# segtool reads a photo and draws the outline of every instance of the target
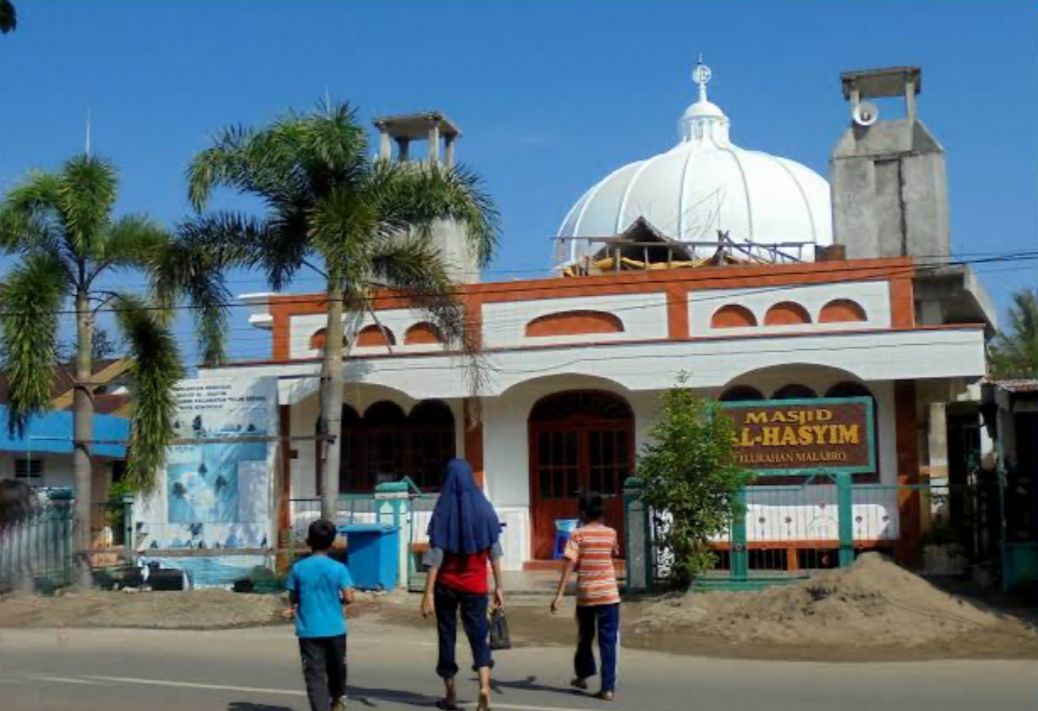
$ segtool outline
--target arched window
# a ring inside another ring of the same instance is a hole
[[[832,398],[861,397],[868,397],[874,399],[870,390],[864,385],[860,383],[852,381],[843,381],[831,387],[826,391],[825,396]]]
[[[420,322],[409,327],[405,334],[404,341],[404,345],[437,344],[442,343],[443,339],[439,329],[433,323],[427,322]]]
[[[757,320],[753,313],[748,308],[738,305],[730,304],[721,307],[712,314],[710,327],[714,329],[727,328],[752,327],[757,325]]]
[[[434,400],[417,403],[408,416],[398,404],[382,400],[369,406],[361,418],[352,408],[344,409],[342,432],[342,457],[340,471],[340,493],[367,493],[380,483],[399,480],[408,475],[423,490],[434,491],[439,489],[446,463],[456,455],[454,414],[443,401]]]
[[[804,307],[794,302],[788,301],[775,304],[768,309],[765,315],[764,323],[769,326],[780,325],[792,325],[807,324],[811,323],[811,317]]]
[[[619,333],[624,331],[622,320],[613,314],[607,312],[588,310],[576,310],[540,316],[530,321],[526,326],[525,333],[526,337],[540,337],[588,334]]]
[[[623,398],[604,391],[588,390],[590,391],[571,391],[546,397],[537,402],[530,415],[531,420],[539,421],[564,420],[583,417],[592,417],[598,419],[623,420],[634,417],[630,407]]]
[[[752,401],[766,399],[761,391],[751,386],[745,385],[736,385],[725,390],[718,399],[723,402]]]
[[[360,347],[387,346],[396,345],[396,340],[394,335],[390,329],[375,324],[371,324],[361,329],[357,334],[355,341],[355,346]]]
[[[813,399],[818,397],[814,390],[801,384],[789,384],[780,388],[773,393],[772,399],[779,400],[802,399]]]
[[[835,299],[825,304],[820,311],[818,319],[819,323],[848,322],[862,322],[867,321],[867,315],[863,307],[855,301],[848,299]]]
[[[418,403],[408,417],[409,447],[406,464],[408,474],[423,491],[437,491],[442,485],[442,479],[446,463],[455,456],[456,448],[454,416],[449,407],[440,400],[431,400]]]
[[[406,416],[403,410],[393,402],[381,401],[372,405],[365,411],[362,424],[364,442],[361,474],[363,480],[364,490],[370,490],[376,485],[385,481],[394,481],[400,478],[404,469],[406,442],[405,428]]]

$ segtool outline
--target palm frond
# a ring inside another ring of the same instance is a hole
[[[70,245],[70,249],[76,256],[96,258],[102,247],[101,238],[105,231],[117,196],[118,182],[117,171],[111,163],[95,156],[81,155],[72,158],[65,163],[60,174],[59,199],[56,206],[62,220]]]
[[[459,344],[464,332],[464,318],[461,304],[454,295],[454,287],[440,256],[431,241],[425,238],[413,237],[399,239],[383,244],[372,257],[370,273],[373,280],[409,298],[416,307],[424,311],[440,330],[448,343]]]
[[[459,349],[465,361],[465,377],[470,394],[477,395],[483,391],[491,370],[489,362],[483,353],[477,330],[467,324],[463,305],[455,294],[455,287],[447,272],[446,266],[435,247],[426,237],[412,237],[406,239],[402,238],[382,243],[372,258],[370,274],[375,283],[369,285],[368,292],[374,285],[385,286],[403,295],[433,323],[442,334],[447,345]]]
[[[61,239],[45,216],[14,208],[0,207],[0,250],[8,254],[15,253],[31,254],[36,253],[62,254],[63,250]]]
[[[1038,292],[1026,289],[1013,294],[1012,303],[1008,312],[1010,328],[996,336],[989,348],[989,362],[992,375],[998,378],[1038,378]]]
[[[100,249],[98,271],[108,266],[139,268],[146,268],[152,259],[171,239],[169,232],[153,219],[143,215],[126,215],[112,222],[105,231]]]
[[[253,132],[245,126],[237,125],[224,128],[215,139],[212,146],[197,154],[191,162],[187,170],[188,196],[193,207],[197,210],[204,209],[214,189],[221,185],[244,191],[248,190],[251,185],[247,178],[247,168],[244,158],[244,153],[252,138]]]
[[[350,186],[342,185],[331,189],[328,194],[318,201],[308,215],[309,235],[315,250],[323,259],[330,278],[338,281],[345,286],[346,282],[362,280],[368,269],[373,250],[377,246],[379,218],[376,206],[358,196]]]
[[[368,188],[370,198],[382,216],[386,231],[393,232],[408,227],[425,233],[434,221],[441,219],[455,220],[464,226],[471,250],[480,266],[487,266],[499,241],[500,227],[500,213],[476,174],[463,167],[449,168],[438,164],[422,163],[397,163],[381,160],[374,165]]]
[[[302,143],[305,150],[301,156],[310,176],[315,178],[315,189],[320,189],[323,176],[334,177],[336,185],[355,184],[366,175],[369,164],[367,156],[368,145],[366,130],[358,123],[356,110],[347,103],[321,103],[316,111],[297,120],[302,130]]]
[[[17,26],[17,14],[13,3],[9,0],[0,0],[0,33],[5,34],[15,30]]]
[[[59,313],[66,295],[66,284],[63,266],[55,255],[29,255],[23,263],[13,269],[0,287],[0,361],[8,383],[8,429],[19,436],[23,435],[29,418],[47,409],[50,403],[53,374],[58,348]]]
[[[165,465],[166,449],[173,439],[177,404],[174,389],[175,384],[184,374],[176,341],[168,326],[146,302],[136,297],[123,295],[117,300],[116,309],[118,322],[129,348],[132,364],[129,371],[135,401],[131,423],[131,431],[127,462],[126,479],[135,490],[147,492],[154,488],[157,472]]]
[[[41,209],[53,209],[60,202],[63,189],[63,182],[60,175],[48,172],[33,171],[23,181],[7,190],[4,197],[4,208],[21,212],[31,212]]]
[[[149,268],[157,301],[166,308],[170,308],[185,297],[192,307],[196,335],[204,363],[208,365],[218,364],[224,360],[229,305],[232,295],[226,284],[225,272],[230,268],[253,266],[260,253],[259,246],[264,229],[262,224],[232,213],[223,213],[213,216],[201,216],[187,220],[179,226],[177,238],[169,242],[155,253]]]

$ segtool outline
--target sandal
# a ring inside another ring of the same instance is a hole
[[[484,693],[480,692],[479,696],[479,700],[476,707],[476,711],[491,711],[490,706],[490,696],[489,692]]]

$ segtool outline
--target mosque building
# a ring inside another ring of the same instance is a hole
[[[688,386],[733,408],[742,439],[739,457],[770,483],[798,482],[819,465],[851,473],[855,486],[910,484],[950,477],[946,422],[951,407],[985,372],[985,340],[994,327],[988,300],[969,268],[948,264],[950,249],[944,151],[915,114],[922,73],[913,67],[845,73],[841,82],[854,116],[830,158],[830,180],[790,158],[737,146],[738,124],[707,96],[711,70],[701,63],[693,71],[699,96],[678,119],[677,143],[660,154],[620,166],[576,198],[553,240],[553,275],[524,281],[480,282],[457,228],[441,223],[434,238],[453,263],[469,327],[477,330],[487,363],[484,381],[474,393],[461,357],[449,350],[423,313],[389,292],[376,296],[373,312],[351,316],[347,329],[340,488],[343,493],[371,492],[378,483],[408,475],[421,489],[435,493],[447,458],[468,457],[505,523],[505,568],[520,569],[552,557],[556,520],[574,517],[578,493],[592,490],[606,496],[608,522],[624,531],[622,492],[657,412],[659,398],[685,372]],[[282,432],[293,436],[290,454],[280,457],[277,498],[287,520],[300,522],[296,502],[317,499],[322,491],[320,449],[312,438],[318,417],[320,353],[326,319],[321,295],[262,294],[241,297],[252,306],[251,325],[270,332],[270,359],[203,369],[200,379],[276,377]],[[929,513],[918,498],[878,487],[855,518],[855,545],[903,554],[919,541]],[[427,160],[453,161],[458,129],[444,115],[432,112],[377,120],[383,156],[406,161],[410,142],[428,139]],[[777,545],[792,552],[836,534],[817,512],[762,512],[750,532],[749,545]],[[872,99],[904,100],[904,117],[878,120]]]

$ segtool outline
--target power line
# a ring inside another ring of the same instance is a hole
[[[830,272],[853,272],[854,276],[817,283],[838,283],[846,281],[862,281],[871,279],[861,273],[875,273],[872,279],[895,278],[899,276],[909,276],[930,270],[934,271],[948,267],[990,263],[1038,260],[1038,249],[1021,252],[1008,252],[1002,255],[966,260],[950,260],[908,265],[902,268],[892,268],[886,265],[863,265],[852,262],[833,266]],[[550,281],[552,292],[582,290],[590,285],[585,277],[561,278],[557,280],[536,280],[545,284],[495,288],[494,295],[534,291],[546,287]],[[327,302],[326,295],[313,294],[309,295],[285,295],[279,300],[264,300],[247,302],[222,302],[216,305],[229,309],[250,308],[280,304]],[[696,279],[680,278],[696,272],[693,270],[676,270],[672,279],[658,278],[649,283],[656,286],[664,286],[676,283],[695,283]],[[178,304],[169,307],[147,306],[141,308],[153,311],[197,311],[203,308],[190,304]],[[772,278],[787,278],[818,273],[817,267],[806,270],[785,270],[777,274],[764,276]],[[745,275],[720,273],[703,276],[702,280],[719,281],[748,279]],[[467,288],[455,286],[446,290],[444,294],[450,296],[462,296],[467,294]],[[651,273],[643,271],[626,271],[614,273],[633,279]],[[802,287],[806,284],[785,284],[772,287],[760,287],[763,291]],[[118,307],[105,307],[98,313],[117,313],[124,310]],[[66,309],[55,312],[60,315],[75,315],[75,309]],[[508,285],[508,282],[490,282],[482,286]],[[0,315],[13,315],[19,312],[7,311]],[[720,268],[736,270],[738,266]],[[407,295],[396,297],[406,301]]]

